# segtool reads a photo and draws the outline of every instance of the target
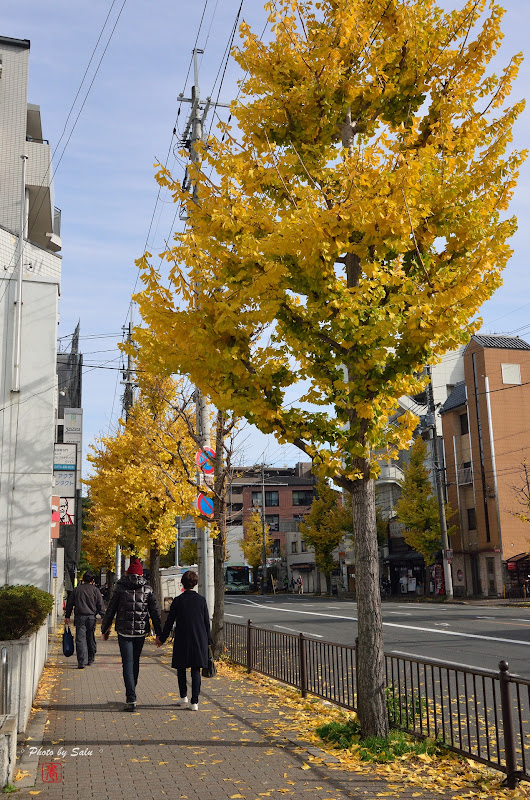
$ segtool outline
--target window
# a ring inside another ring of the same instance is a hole
[[[265,507],[275,507],[279,506],[279,496],[278,491],[265,491]],[[261,491],[252,491],[252,507],[261,507],[261,503],[262,495]]]
[[[464,435],[469,433],[469,425],[467,411],[466,413],[460,414],[460,431],[461,435]]]
[[[237,494],[242,494],[243,492],[243,486],[239,485],[232,485],[231,490],[232,494],[236,495]]]
[[[265,521],[269,527],[270,531],[279,531],[279,515],[265,515]]]
[[[278,491],[265,491],[265,507],[275,507],[279,506],[279,496]]]
[[[313,490],[293,490],[292,495],[292,504],[295,506],[310,506],[312,502],[313,496]]]
[[[291,544],[291,553],[297,553],[298,551],[297,547],[297,543],[296,541],[292,541]]]
[[[503,384],[521,384],[521,373],[519,364],[501,364],[502,380]]]
[[[274,539],[272,543],[271,550],[273,558],[274,557],[279,557],[280,555],[280,539]]]
[[[448,398],[450,394],[451,394],[455,387],[455,385],[453,384],[446,384],[446,393]]]
[[[305,541],[303,539],[301,542],[301,552],[307,552],[307,546]]]
[[[468,508],[467,510],[468,530],[477,530],[476,512],[475,508]]]
[[[305,514],[298,513],[293,515],[293,520],[298,522],[302,520],[306,517],[306,514]]]

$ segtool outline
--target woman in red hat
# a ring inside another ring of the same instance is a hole
[[[149,618],[158,637],[162,630],[159,612],[153,590],[144,577],[142,565],[137,557],[133,557],[125,576],[118,581],[102,622],[101,629],[104,639],[108,639],[112,622],[116,615],[115,628],[118,636],[126,695],[126,702],[123,711],[132,711],[136,710],[136,686],[138,679],[140,657],[146,637],[150,633]]]

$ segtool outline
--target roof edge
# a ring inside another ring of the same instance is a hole
[[[24,49],[30,49],[30,40],[24,39],[12,38],[10,37],[0,36],[0,45],[3,44],[20,47]]]

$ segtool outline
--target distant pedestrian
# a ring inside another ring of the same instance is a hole
[[[76,653],[79,670],[94,663],[97,650],[95,637],[96,615],[103,616],[104,612],[103,598],[99,589],[94,583],[95,579],[93,572],[85,571],[81,583],[69,594],[65,610],[65,624],[69,626],[72,610],[75,609],[74,621],[76,630]]]
[[[178,705],[188,705],[187,678],[186,671],[189,667],[191,674],[191,710],[197,711],[201,684],[201,667],[208,667],[208,647],[211,641],[209,613],[205,597],[192,590],[198,583],[198,575],[192,570],[183,573],[181,580],[184,591],[173,600],[162,634],[157,637],[157,646],[161,646],[167,639],[175,622],[175,629],[172,660],[172,666],[177,672],[180,699]]]
[[[297,584],[298,594],[303,594],[303,581],[301,576],[298,576],[296,583]]]
[[[291,579],[290,583],[291,591],[294,595],[295,591],[296,584],[295,581],[294,576],[292,576]]]
[[[133,557],[125,576],[118,581],[102,622],[101,629],[104,640],[108,638],[112,621],[116,615],[115,629],[117,633],[122,662],[122,668],[126,694],[126,702],[123,711],[135,711],[137,701],[136,688],[139,672],[140,657],[146,637],[150,632],[149,618],[158,637],[161,632],[161,621],[155,597],[151,587],[143,576],[143,568],[138,558]]]

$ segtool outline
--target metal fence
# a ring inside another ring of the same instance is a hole
[[[501,660],[498,671],[470,668],[454,663],[403,655],[385,654],[387,707],[391,726],[421,737],[437,739],[453,751],[506,773],[508,786],[513,789],[519,779],[530,780],[530,681],[509,673],[507,663]],[[236,663],[300,689],[303,697],[310,693],[353,711],[357,708],[356,647],[314,639],[303,634],[290,634],[253,626],[250,620],[245,624],[225,622],[225,642],[229,658]]]

